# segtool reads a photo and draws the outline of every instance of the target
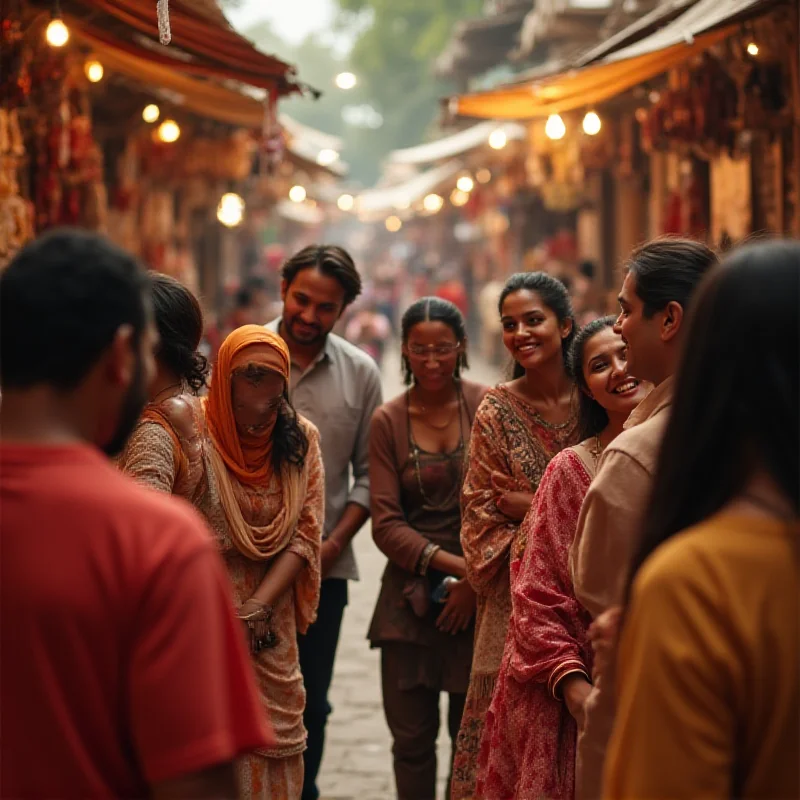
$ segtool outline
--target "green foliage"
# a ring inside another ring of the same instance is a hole
[[[439,114],[439,99],[450,93],[455,87],[433,76],[433,63],[446,46],[458,21],[480,15],[483,0],[340,0],[340,25],[345,29],[366,17],[370,22],[357,38],[350,56],[353,71],[359,76],[362,88],[370,103],[384,115],[384,127],[378,132],[361,132],[359,150],[364,175],[373,180],[379,173],[381,160],[391,150],[421,143]]]
[[[484,0],[339,0],[340,14],[337,23],[339,33],[356,37],[347,59],[339,59],[327,39],[314,34],[295,47],[281,40],[266,22],[245,32],[260,48],[298,66],[300,78],[323,91],[323,97],[316,102],[308,98],[295,98],[282,101],[281,110],[301,122],[345,139],[343,158],[351,165],[351,178],[370,185],[380,176],[381,163],[389,151],[423,142],[438,116],[440,98],[452,92],[455,87],[433,76],[433,63],[445,48],[457,21],[480,15]],[[341,117],[344,106],[370,104],[384,117],[384,126],[378,130],[360,129],[346,125]],[[344,92],[333,86],[333,76],[345,70],[355,72],[359,82],[355,90]]]

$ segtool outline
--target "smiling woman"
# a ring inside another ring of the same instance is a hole
[[[534,494],[550,460],[566,446],[576,443],[577,404],[573,385],[567,369],[569,345],[574,335],[574,321],[568,294],[562,283],[544,273],[521,273],[510,277],[501,294],[500,309],[504,343],[515,361],[514,380],[488,392],[475,417],[470,445],[469,466],[462,494],[463,519],[461,537],[469,580],[478,595],[474,660],[464,715],[458,738],[452,790],[453,800],[474,797],[480,743],[485,719],[501,663],[511,609],[509,566],[511,557],[524,549],[524,538],[520,537],[520,525],[531,506]]]
[[[487,716],[480,750],[477,796],[485,800],[503,800],[511,796],[569,798],[574,795],[577,726],[590,688],[591,658],[587,632],[591,619],[576,599],[569,571],[569,550],[576,531],[581,504],[597,468],[602,449],[620,432],[627,417],[646,394],[648,387],[628,375],[625,344],[613,329],[614,317],[607,317],[590,323],[575,337],[570,354],[570,369],[579,390],[581,443],[556,455],[545,471],[530,510],[521,527],[520,538],[525,547],[511,563],[512,613],[500,675]]]

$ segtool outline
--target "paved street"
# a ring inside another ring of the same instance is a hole
[[[390,737],[383,713],[380,688],[379,651],[370,649],[365,637],[371,617],[386,559],[374,545],[369,530],[365,528],[357,538],[356,545],[361,581],[351,584],[349,605],[345,615],[331,697],[334,711],[328,726],[328,735],[320,783],[323,800],[388,800],[395,797],[391,762]],[[398,358],[388,356],[384,368],[384,398],[389,399],[402,390]],[[439,747],[440,796],[444,798],[444,787],[450,750],[449,738],[444,723],[441,728]],[[492,384],[497,383],[499,372],[483,365],[471,354],[474,366],[467,375],[473,379]],[[446,698],[442,708],[446,713]]]

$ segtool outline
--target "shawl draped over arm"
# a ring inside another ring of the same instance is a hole
[[[530,511],[523,523],[526,547],[518,575],[512,590],[514,644],[509,666],[511,675],[520,683],[532,681],[546,684],[553,694],[559,681],[570,672],[580,672],[590,678],[590,655],[587,634],[590,617],[575,597],[569,569],[569,552],[578,521],[582,503],[590,484],[590,477],[579,456],[571,450],[564,450],[550,462],[540,484]]]
[[[469,582],[478,595],[491,594],[493,581],[503,566],[508,564],[510,549],[519,529],[519,522],[508,517],[499,510],[497,503],[503,494],[512,491],[530,492],[530,486],[514,478],[505,444],[506,437],[494,406],[495,401],[490,394],[480,405],[474,419],[469,450],[469,463],[462,493],[462,522],[461,539]]]

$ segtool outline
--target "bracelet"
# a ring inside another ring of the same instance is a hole
[[[342,554],[344,547],[340,542],[332,537],[329,537],[322,541],[325,543],[331,543],[334,545],[337,552],[337,556]]]
[[[430,543],[429,542],[424,549],[420,557],[417,567],[417,571],[420,576],[424,576],[427,574],[431,560],[434,556],[441,548],[437,545]]]

